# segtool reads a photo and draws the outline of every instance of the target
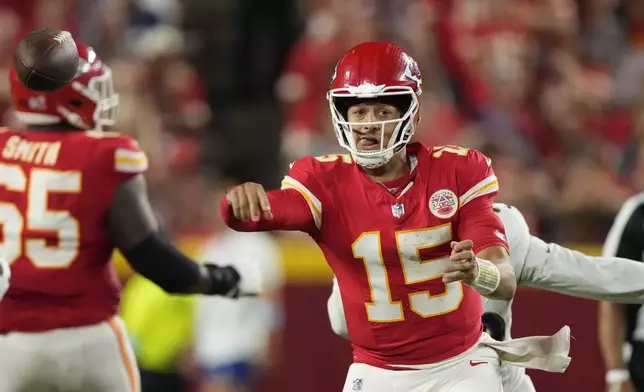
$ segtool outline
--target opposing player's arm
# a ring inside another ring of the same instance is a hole
[[[322,217],[322,204],[311,189],[315,189],[309,169],[310,160],[302,160],[292,164],[288,175],[283,179],[281,189],[266,192],[260,184],[246,183],[231,188],[221,202],[221,214],[228,227],[238,231],[265,231],[282,230],[301,231],[311,234],[320,229]]]
[[[471,251],[475,254],[475,278],[466,282],[487,298],[508,300],[512,299],[516,290],[516,277],[512,266],[509,261],[508,248],[505,236],[503,224],[493,209],[493,203],[499,191],[498,181],[491,166],[491,161],[477,150],[469,150],[467,156],[455,160],[459,185],[459,217],[458,236],[461,240],[469,240],[473,242]],[[453,249],[452,260],[457,262],[459,252],[464,252],[462,260],[468,256],[466,247],[461,246]]]
[[[8,290],[10,285],[11,270],[8,262],[4,258],[0,258],[0,299],[1,301]]]
[[[603,257],[620,257],[635,260],[641,260],[644,249],[641,240],[644,236],[644,195],[640,194],[628,200],[622,207],[615,220],[604,245]],[[622,382],[618,380],[628,379],[628,372],[624,363],[621,349],[626,341],[626,310],[623,305],[610,302],[600,302],[598,325],[600,346],[606,367],[609,371],[607,378],[611,378],[615,381]],[[627,279],[628,275],[621,278]]]
[[[159,226],[148,199],[146,182],[142,173],[148,167],[144,153],[137,148],[133,141],[125,139],[125,145],[107,152],[114,157],[109,159],[108,175],[120,182],[113,195],[107,217],[108,230],[113,243],[123,254],[135,271],[152,281],[169,293],[195,293],[229,295],[234,295],[240,280],[239,274],[231,267],[219,267],[212,265],[201,266],[181,253],[165,239],[159,231]]]
[[[644,263],[617,257],[593,257],[564,247],[556,244],[548,244],[535,236],[531,236],[528,254],[519,279],[520,284],[568,295],[591,299],[622,303],[644,303]]]
[[[343,306],[341,295],[338,283],[336,277],[333,280],[333,285],[331,294],[328,299],[327,304],[327,310],[331,327],[334,333],[339,336],[349,340],[348,328]]]

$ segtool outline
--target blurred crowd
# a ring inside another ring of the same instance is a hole
[[[424,77],[421,127],[417,132],[417,139],[431,145],[456,144],[480,149],[491,157],[501,185],[501,200],[520,207],[534,231],[549,239],[572,241],[601,241],[616,209],[632,191],[641,190],[642,87],[644,72],[644,54],[641,50],[644,37],[644,2],[599,0],[436,0],[378,1],[357,0],[353,1],[328,1],[310,9],[305,30],[290,54],[276,90],[286,110],[283,140],[284,152],[293,157],[303,153],[328,151],[333,143],[324,102],[327,75],[341,52],[360,41],[386,39],[399,43],[417,59]]]
[[[149,176],[159,211],[171,229],[190,230],[212,222],[214,189],[234,181],[258,181],[269,187],[278,185],[286,162],[310,154],[323,154],[338,151],[331,128],[325,95],[334,64],[345,49],[365,40],[391,40],[401,45],[419,62],[424,78],[421,125],[416,138],[429,144],[457,144],[481,149],[491,157],[501,182],[501,200],[520,206],[534,230],[553,240],[600,240],[618,206],[630,193],[644,189],[643,133],[644,101],[641,93],[644,75],[644,2],[634,0],[276,0],[206,1],[188,0],[0,0],[0,73],[10,66],[12,45],[21,34],[37,26],[68,28],[93,47],[112,68],[121,99],[118,130],[137,136],[152,161]],[[0,79],[0,108],[7,108],[7,82]],[[165,206],[180,204],[185,207],[179,212]],[[10,111],[5,111],[4,124],[12,122]]]

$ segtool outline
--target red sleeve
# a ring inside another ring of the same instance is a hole
[[[474,252],[477,253],[491,246],[501,246],[509,250],[505,237],[504,227],[498,216],[493,210],[493,203],[499,192],[498,182],[491,165],[491,160],[478,151],[469,149],[468,155],[463,159],[456,160],[456,168],[458,181],[460,216],[458,230],[458,238],[462,240],[469,239],[474,242]]]
[[[108,147],[105,151],[106,156],[106,161],[108,175],[113,178],[119,183],[126,181],[136,175],[145,173],[148,168],[148,160],[146,154],[135,140],[127,136],[109,132],[103,132],[104,136],[97,136],[103,139],[101,143]]]
[[[315,230],[310,210],[308,204],[298,191],[291,189],[286,189],[282,190],[276,190],[267,192],[273,216],[273,220],[268,220],[262,219],[258,222],[250,221],[244,222],[239,220],[234,217],[233,212],[225,197],[221,200],[220,211],[223,219],[228,226],[233,230],[245,232],[268,231],[280,230],[301,231],[312,234]]]
[[[305,232],[315,237],[321,227],[322,217],[322,204],[319,197],[320,193],[315,180],[313,158],[304,158],[293,163],[288,173],[282,181],[281,190],[268,191],[268,196],[273,216],[273,220],[261,220],[257,222],[241,222],[232,215],[232,209],[224,198],[221,205],[221,213],[224,220],[229,227],[238,231],[262,231],[283,230],[300,231]]]

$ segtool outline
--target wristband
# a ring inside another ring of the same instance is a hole
[[[474,289],[482,295],[487,295],[493,293],[498,287],[500,283],[500,273],[495,264],[485,259],[481,259],[477,257],[476,259],[477,267],[477,275],[470,285]]]
[[[613,384],[622,383],[630,380],[630,372],[626,369],[614,369],[607,371],[605,376],[605,380],[607,384]]]

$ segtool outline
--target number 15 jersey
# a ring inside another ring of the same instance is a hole
[[[281,222],[287,214],[291,221],[299,220],[281,210],[302,206],[294,201],[306,201],[303,214],[307,214],[311,223],[305,230],[315,239],[338,280],[354,353],[354,361],[382,367],[434,363],[460,354],[476,344],[482,333],[481,317],[482,311],[480,295],[470,287],[458,282],[446,284],[442,282],[442,270],[449,263],[450,241],[473,239],[475,253],[493,245],[507,248],[502,224],[492,209],[493,200],[498,192],[498,184],[488,159],[477,151],[450,146],[429,149],[417,143],[406,147],[412,164],[412,171],[405,177],[390,183],[379,183],[372,180],[354,163],[349,155],[332,155],[295,161],[282,183],[282,195],[268,194],[277,222],[239,224],[231,227],[241,230],[293,229],[298,228],[290,222]],[[281,205],[290,200],[289,206]]]

